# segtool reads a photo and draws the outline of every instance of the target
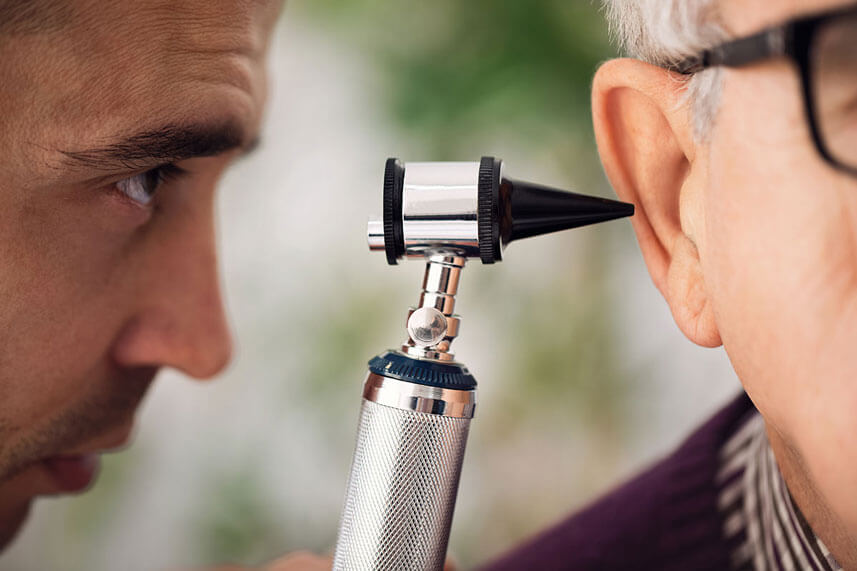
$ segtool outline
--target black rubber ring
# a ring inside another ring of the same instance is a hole
[[[392,351],[388,351],[369,360],[369,371],[375,374],[417,384],[455,390],[471,390],[476,388],[477,384],[476,380],[466,367],[458,363],[445,363],[420,359]]]
[[[404,167],[397,158],[388,158],[385,167],[383,197],[383,218],[385,251],[388,263],[395,266],[398,260],[404,253],[404,245],[402,211],[402,197],[404,173]]]
[[[499,212],[499,193],[501,160],[487,156],[481,158],[478,179],[478,235],[480,258],[484,264],[491,264],[501,260]]]

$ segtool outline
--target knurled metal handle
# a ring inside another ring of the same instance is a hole
[[[439,570],[443,567],[470,422],[475,404],[475,391],[440,389],[370,374],[365,385],[356,444],[339,531],[333,566],[334,570]]]

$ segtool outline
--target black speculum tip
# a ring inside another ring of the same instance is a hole
[[[504,244],[519,239],[578,227],[630,216],[634,214],[634,205],[604,198],[584,195],[551,188],[531,183],[503,178],[500,185],[501,205],[505,204],[505,208],[501,215],[500,227],[501,239]]]
[[[492,157],[483,157],[480,167],[479,194],[479,230],[480,256],[484,264],[502,260],[502,248],[514,240],[540,235],[630,216],[634,215],[634,204],[574,193],[527,182],[510,179],[500,175],[500,161]]]

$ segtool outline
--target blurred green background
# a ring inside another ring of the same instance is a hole
[[[296,549],[330,550],[334,540],[355,431],[361,385],[368,357],[402,341],[407,307],[417,300],[423,264],[415,262],[391,268],[365,248],[367,217],[380,211],[380,178],[387,155],[409,160],[478,160],[483,154],[503,157],[512,176],[601,196],[613,196],[599,165],[589,111],[589,87],[598,63],[614,55],[598,5],[573,0],[388,2],[373,0],[298,0],[288,4],[271,50],[272,93],[262,149],[230,171],[223,184],[220,211],[223,277],[239,350],[234,364],[215,384],[199,385],[171,372],[164,373],[141,413],[136,445],[107,459],[97,487],[82,497],[40,502],[26,531],[0,561],[2,569],[144,569],[198,566],[231,561],[251,566]],[[571,511],[663,453],[738,388],[722,353],[693,348],[676,330],[639,257],[628,220],[513,244],[501,264],[485,268],[475,261],[464,272],[458,303],[464,326],[453,350],[480,381],[480,406],[468,446],[449,552],[467,569],[494,556]]]

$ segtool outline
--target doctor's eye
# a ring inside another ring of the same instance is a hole
[[[148,206],[163,183],[168,179],[183,172],[179,167],[170,164],[157,167],[116,182],[115,186],[118,191],[141,206]]]

